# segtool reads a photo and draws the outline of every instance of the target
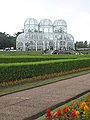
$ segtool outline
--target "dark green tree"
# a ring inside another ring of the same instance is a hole
[[[7,48],[14,47],[15,49],[16,43],[16,37],[10,35],[5,33],[4,31],[4,33],[0,32],[0,49],[3,49],[9,47]]]
[[[86,40],[84,43],[84,47],[87,48],[88,46],[88,44]]]
[[[87,48],[88,46],[88,45],[87,41],[83,42],[84,41],[78,41],[80,42],[76,41],[75,46],[75,48]]]

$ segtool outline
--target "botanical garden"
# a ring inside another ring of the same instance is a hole
[[[0,120],[90,120],[90,0],[29,0],[1,0],[0,3],[0,39]]]
[[[9,120],[66,120],[90,120],[90,51],[89,47],[87,48],[77,50],[74,43],[74,37],[67,32],[67,24],[64,20],[60,19],[56,20],[52,23],[51,19],[43,19],[39,22],[33,18],[28,18],[24,23],[24,29],[23,33],[19,34],[16,39],[16,50],[11,50],[11,51],[7,49],[0,52],[0,109],[0,119]],[[9,39],[7,34],[6,37]],[[1,34],[4,36],[6,34]],[[87,42],[84,43],[87,45]]]
[[[5,51],[7,52],[0,52],[0,94],[1,98],[4,96],[14,92],[16,93],[19,91],[23,91],[26,89],[31,89],[46,85],[54,83],[61,81],[65,81],[64,80],[72,77],[79,76],[85,74],[89,74],[90,72],[90,54],[77,55],[71,54],[52,54],[54,55],[48,54],[44,54],[40,51],[35,51],[25,52],[21,51],[9,52]],[[51,108],[47,107],[44,113],[37,117],[40,117],[39,120],[89,120],[90,118],[90,91],[88,91],[86,95],[82,96],[81,95],[79,99],[77,96],[76,100],[72,101],[72,99],[69,103],[65,103],[60,106],[62,107],[57,107],[57,109],[54,108],[50,110],[50,109]],[[41,117],[40,118],[41,115],[45,115]]]

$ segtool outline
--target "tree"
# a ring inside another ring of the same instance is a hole
[[[90,41],[89,43],[89,49],[90,47]]]
[[[0,32],[0,49],[5,49],[3,48],[10,47],[8,48],[12,47],[16,48],[16,37],[12,36],[10,36],[10,35],[5,33],[4,31],[4,33]]]
[[[75,43],[76,48],[83,48],[84,47],[83,42],[84,41],[78,41],[80,42],[76,41],[76,45]]]
[[[87,41],[83,42],[84,41],[78,41],[80,42],[76,41],[75,46],[75,48],[87,48],[88,46],[88,45]]]
[[[87,48],[88,46],[88,44],[86,40],[84,43],[84,47]]]
[[[14,35],[16,38],[19,34],[24,33],[24,29],[23,28],[21,32],[14,33]]]

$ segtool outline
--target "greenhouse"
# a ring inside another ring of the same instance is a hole
[[[65,21],[61,19],[56,20],[52,23],[53,22],[49,19],[42,19],[38,24],[38,21],[37,20],[33,18],[31,18],[27,19],[24,23],[24,32],[19,35],[18,36],[16,40],[16,49],[22,51],[37,50],[35,51],[40,50],[47,50],[45,49],[54,50],[58,50],[56,49],[63,50],[67,50],[74,49],[74,37],[70,34],[67,33],[67,25],[66,21]]]

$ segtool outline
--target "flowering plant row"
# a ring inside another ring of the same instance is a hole
[[[73,102],[72,102],[68,105],[64,105],[62,109],[59,108],[57,112],[51,113],[49,108],[47,109],[45,117],[45,120],[90,120],[90,94],[86,95],[88,96],[83,96],[83,97],[78,99]]]
[[[5,82],[4,80],[4,82],[0,82],[0,86],[3,87],[11,86],[24,83],[27,82],[38,80],[44,79],[48,79],[51,78],[65,75],[77,72],[88,70],[90,70],[90,66],[88,67],[76,69],[73,69],[69,71],[60,72],[58,73],[54,73],[42,75],[35,77],[22,79],[9,81]]]

